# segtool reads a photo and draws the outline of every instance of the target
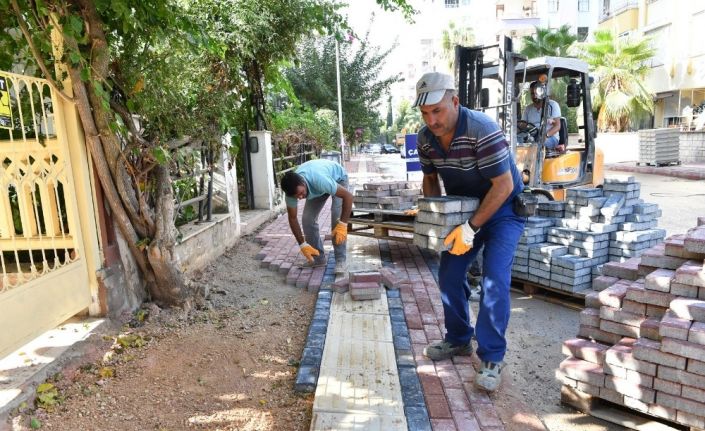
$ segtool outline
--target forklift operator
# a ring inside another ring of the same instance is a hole
[[[533,130],[540,130],[543,101],[545,100],[547,104],[546,111],[547,116],[546,125],[547,130],[544,145],[547,149],[562,152],[565,150],[564,145],[559,145],[559,138],[561,110],[559,104],[555,101],[547,97],[543,98],[537,94],[537,87],[542,84],[538,81],[533,81],[530,85],[532,104],[528,105],[525,109],[522,116],[522,121],[518,123],[519,128],[525,131],[532,126],[537,128]]]
[[[505,137],[496,122],[484,113],[460,106],[453,79],[450,75],[433,72],[422,75],[416,86],[417,97],[413,106],[420,109],[425,125],[418,133],[418,154],[424,176],[422,186],[424,196],[441,196],[441,178],[448,194],[474,197],[480,199],[480,206],[468,221],[454,228],[445,239],[445,243],[450,249],[441,253],[438,277],[444,313],[446,334],[444,339],[431,344],[424,349],[424,355],[435,361],[449,359],[457,355],[472,355],[471,339],[474,334],[477,341],[477,355],[483,363],[475,378],[475,385],[492,392],[499,386],[507,345],[505,336],[510,314],[510,288],[512,260],[527,218],[514,213],[513,201],[523,190],[522,180]],[[474,328],[470,320],[469,303],[468,268],[480,250],[483,250],[482,287],[478,317]]]

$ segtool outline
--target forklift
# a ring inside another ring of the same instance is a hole
[[[460,103],[467,108],[483,111],[495,119],[507,137],[518,168],[522,174],[523,182],[540,201],[551,200],[565,200],[567,189],[581,187],[601,187],[604,180],[604,152],[595,146],[596,133],[593,118],[590,94],[590,80],[587,63],[575,58],[547,57],[529,59],[512,51],[512,40],[505,36],[500,44],[470,47],[455,46],[455,61]],[[559,145],[563,145],[566,152],[547,151],[544,145],[550,116],[548,98],[556,99],[564,96],[568,109],[575,109],[579,136],[569,137],[566,116],[560,116]],[[522,121],[522,99],[531,103],[531,98],[526,96],[531,82],[536,82],[536,96],[542,100],[540,124],[536,125]],[[565,95],[553,93],[560,87],[565,87]]]

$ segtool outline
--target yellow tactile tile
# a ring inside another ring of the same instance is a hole
[[[377,300],[368,300],[356,301],[352,300],[349,292],[342,294],[334,294],[331,305],[331,313],[337,312],[343,312],[359,314],[380,314],[387,315],[389,314],[388,309],[387,298],[384,290],[381,290],[381,298]]]
[[[339,339],[343,340],[347,339],[356,340],[391,342],[393,341],[390,319],[389,315],[373,314],[359,314],[335,312],[331,314],[327,331],[327,337],[332,340]]]
[[[396,368],[393,343],[345,339],[335,339],[327,337],[321,366],[333,369],[341,369],[348,370],[350,369],[374,372],[376,370],[393,370],[396,374]]]
[[[337,412],[384,415],[403,415],[403,405],[398,377],[395,370],[353,370],[322,368],[317,387],[314,404],[314,411]]]
[[[363,414],[337,413],[321,412],[314,412],[311,428],[311,431],[347,431],[351,430],[358,431],[384,431],[407,430],[406,420],[404,416],[386,416]]]

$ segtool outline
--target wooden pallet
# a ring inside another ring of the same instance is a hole
[[[348,222],[348,234],[353,235],[405,242],[412,243],[414,238],[407,236],[400,236],[392,235],[389,231],[396,232],[413,233],[414,229],[414,217],[410,216],[400,215],[398,211],[394,212],[387,210],[378,210],[381,211],[387,211],[387,213],[370,213],[362,215],[356,215],[350,218]]]
[[[574,408],[584,413],[592,416],[621,426],[630,429],[641,431],[703,431],[702,429],[688,426],[676,423],[663,418],[652,416],[618,404],[613,403],[595,396],[590,395],[573,388],[562,386],[561,391],[561,403]]]
[[[539,298],[547,302],[555,303],[573,309],[580,311],[584,308],[584,302],[585,294],[582,292],[570,292],[542,285],[537,284],[527,281],[513,278],[510,286],[513,291]]]

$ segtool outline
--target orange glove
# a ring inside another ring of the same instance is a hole
[[[337,224],[333,230],[332,235],[333,242],[336,246],[346,241],[347,237],[347,224],[339,220]]]
[[[320,252],[316,249],[311,246],[306,242],[304,242],[300,244],[300,249],[301,253],[305,256],[308,262],[313,262],[313,257],[315,256],[319,256]]]
[[[411,216],[416,216],[418,212],[418,208],[411,208],[413,209],[408,209],[404,211],[404,215]]]
[[[450,253],[456,255],[461,255],[466,253],[472,248],[475,232],[471,226],[467,223],[463,223],[452,230],[448,235],[444,241],[444,245],[448,246],[452,245],[449,250]]]

